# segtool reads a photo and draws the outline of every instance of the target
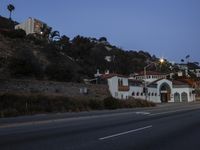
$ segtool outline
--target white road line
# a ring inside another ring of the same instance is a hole
[[[152,125],[150,125],[148,126],[142,127],[140,128],[127,131],[115,134],[107,136],[100,138],[98,139],[100,140],[104,140],[115,137],[127,134],[139,131],[144,130],[150,128],[152,128]]]
[[[152,113],[148,112],[136,112],[136,114],[141,115],[148,115]]]

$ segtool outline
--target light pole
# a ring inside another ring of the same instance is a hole
[[[147,78],[146,69],[153,64],[159,63],[157,62],[151,62],[151,63],[144,67],[144,90],[145,96],[145,100],[147,100],[147,95],[148,93],[147,88],[147,84],[146,80]],[[163,58],[160,58],[159,61],[161,64],[165,61],[164,60]]]

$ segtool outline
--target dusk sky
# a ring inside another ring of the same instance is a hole
[[[74,36],[79,35],[98,38],[103,36],[107,38],[110,43],[126,50],[141,50],[149,52],[152,56],[154,54],[158,57],[163,57],[171,61],[178,62],[187,55],[190,55],[190,60],[200,62],[200,0],[1,0],[0,5],[0,15],[8,17],[9,13],[6,6],[10,3],[15,6],[15,10],[13,13],[13,19],[19,22],[23,22],[29,17],[34,17],[46,23],[54,29],[52,30],[58,30],[62,35],[64,34],[72,39]]]

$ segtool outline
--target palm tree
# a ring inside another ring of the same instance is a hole
[[[7,8],[10,12],[9,18],[11,21],[11,17],[12,11],[16,10],[15,9],[14,5],[10,4],[7,6]]]

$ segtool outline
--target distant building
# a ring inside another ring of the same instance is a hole
[[[15,29],[21,29],[25,30],[25,31],[27,35],[30,34],[35,34],[33,33],[41,34],[42,30],[41,30],[45,23],[37,19],[33,18],[31,18],[31,17],[26,20],[26,21],[15,26]]]
[[[179,69],[183,71],[183,73],[187,76],[193,76],[193,75],[197,77],[200,77],[200,66],[196,65],[198,64],[192,63],[189,63],[185,64],[176,64],[176,67],[177,65]]]
[[[200,77],[200,66],[196,65],[198,64],[192,63],[188,63],[187,66],[188,66],[188,70],[191,72],[197,76],[195,77]]]

